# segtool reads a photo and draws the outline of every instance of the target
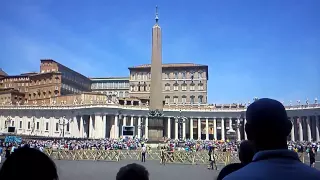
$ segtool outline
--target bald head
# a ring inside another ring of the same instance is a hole
[[[256,101],[249,106],[246,113],[247,124],[245,125],[245,129],[248,136],[248,139],[254,141],[255,146],[260,146],[256,144],[264,145],[261,143],[263,143],[267,146],[272,146],[271,142],[274,143],[279,143],[281,140],[281,144],[286,143],[286,138],[289,134],[291,130],[292,124],[288,119],[286,111],[284,106],[278,101],[272,99],[264,98]]]

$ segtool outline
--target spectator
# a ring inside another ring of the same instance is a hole
[[[129,164],[125,166],[120,168],[120,169],[116,176],[116,180],[149,180],[149,173],[145,167],[141,165],[134,163],[133,164]]]
[[[217,180],[221,180],[226,176],[242,168],[251,162],[255,152],[254,153],[254,148],[253,144],[249,141],[244,141],[240,144],[239,153],[239,159],[241,163],[233,163],[226,166],[221,170],[217,178]]]
[[[58,180],[58,176],[56,167],[54,163],[48,156],[36,149],[26,147],[22,147],[24,148],[17,149],[6,159],[2,166],[0,170],[0,179],[21,180],[21,179],[44,180]]]
[[[291,131],[292,125],[287,116],[285,108],[280,102],[270,99],[264,98],[256,101],[249,106],[246,113],[247,123],[245,127],[248,139],[253,142],[257,153],[255,154],[251,163],[237,171],[225,177],[224,180],[231,180],[235,179],[239,180],[244,179],[260,179],[258,180],[270,179],[275,180],[279,179],[302,180],[300,179],[316,180],[320,180],[320,171],[319,171],[304,164],[300,161],[298,155],[293,151],[288,150],[287,143],[287,137]]]

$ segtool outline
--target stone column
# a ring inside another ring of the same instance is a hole
[[[308,116],[306,117],[307,127],[307,136],[308,142],[311,142],[312,138],[311,133],[310,121],[310,117]]]
[[[237,122],[237,140],[240,141],[241,141],[241,137],[240,128],[240,120],[238,117]]]
[[[317,116],[315,116],[316,124],[316,129],[315,127],[316,133],[316,141],[319,142],[320,141],[320,137],[319,132],[320,134],[319,129],[319,125],[320,123],[319,122],[320,118]]]
[[[123,126],[126,126],[126,116],[123,116]],[[122,128],[121,127],[121,129],[122,129]]]
[[[178,134],[179,129],[178,126],[178,122],[175,121],[175,139],[179,139]]]
[[[104,138],[102,139],[106,138],[106,131],[107,119],[107,115],[103,115],[102,118],[102,128],[103,126],[101,134],[101,138]],[[114,132],[116,128],[116,127],[115,125],[114,128]],[[111,134],[109,134],[108,137],[111,137]]]
[[[213,121],[214,137],[214,140],[217,140],[217,122],[215,117]]]
[[[148,138],[148,117],[146,117],[145,126],[145,138]]]
[[[168,133],[168,138],[171,138],[171,119],[169,116],[168,118],[167,122],[168,120],[167,127],[167,133],[168,131],[167,135]]]
[[[298,119],[299,135],[299,141],[303,141],[303,134],[302,121],[302,119],[304,118],[300,117]]]
[[[93,136],[95,138],[100,138],[98,139],[102,138],[103,127],[102,123],[103,125],[102,121],[103,123],[103,117],[100,113],[99,115],[95,115],[95,119],[94,128],[95,130]]]
[[[89,130],[90,128],[89,133],[89,138],[95,138],[93,137],[94,135],[94,131],[93,122],[92,115],[90,115],[89,118]]]
[[[181,131],[183,132],[182,137],[184,139],[186,139],[186,123],[188,122],[184,121],[182,125],[183,130]]]
[[[134,118],[135,117],[131,116],[130,126],[133,126],[134,122]]]
[[[208,118],[206,118],[206,123],[205,121],[206,125],[206,140],[209,140],[209,125]]]
[[[138,134],[137,132],[138,138],[141,138],[141,127],[142,129],[141,122],[141,118],[139,115],[138,120]]]
[[[119,126],[118,119],[118,115],[115,115],[114,121],[115,127],[115,129],[114,134],[115,132],[114,137],[115,138],[119,138]]]
[[[232,123],[232,118],[229,118],[229,130],[233,130]]]
[[[198,140],[201,140],[201,120],[202,119],[198,118]]]
[[[221,121],[221,140],[225,141],[225,125],[224,118],[222,118]]]
[[[244,129],[245,139],[246,141],[247,139],[247,134],[245,130]],[[246,117],[244,120],[244,126],[247,122]]]
[[[80,137],[82,137],[83,139],[84,135],[84,124],[83,117],[81,114],[80,119]],[[52,122],[53,121],[49,122],[49,126],[52,126]]]
[[[295,125],[294,121],[294,117],[293,117],[291,118],[290,118],[292,123],[291,136],[291,141],[295,141],[295,130],[294,123]]]
[[[193,136],[193,120],[194,119],[190,118],[190,139],[191,139],[195,138]]]

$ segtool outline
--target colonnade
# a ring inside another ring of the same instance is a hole
[[[63,115],[57,114],[52,116],[40,115],[33,116],[29,115],[19,115],[11,116],[0,115],[0,129],[3,133],[7,127],[12,126],[16,128],[16,133],[19,134],[40,136],[57,137],[90,138],[92,139],[113,138],[119,138],[122,134],[122,126],[134,126],[134,136],[148,138],[149,134],[148,126],[150,119],[146,116],[115,114],[92,113],[94,114],[71,114]],[[168,117],[163,117],[164,124],[163,137],[174,139],[181,139],[216,140],[239,140],[246,137],[241,124],[245,123],[245,118],[241,119],[232,117],[192,117],[186,118],[183,122],[179,121],[172,116]],[[310,116],[290,117],[293,127],[288,139],[294,141],[320,141],[320,116]]]

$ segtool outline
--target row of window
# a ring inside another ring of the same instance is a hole
[[[61,85],[62,89],[66,90],[73,93],[81,93],[82,91],[76,88],[74,88],[74,87],[67,84],[62,83]]]
[[[67,71],[62,71],[61,74],[62,72],[62,77],[65,79],[67,79],[76,83],[77,84],[78,84],[87,89],[90,89],[90,85],[89,80],[87,81],[84,79],[76,75],[75,73]]]
[[[187,102],[187,97],[188,96],[184,95],[182,96],[181,97],[181,102],[179,102],[179,97],[177,96],[173,96],[173,103],[177,104],[182,103],[182,104],[187,103],[194,104],[195,102],[195,96],[193,95],[190,96],[190,102]],[[203,100],[205,100],[202,98],[205,98],[201,95],[199,95],[198,98],[198,103],[200,103],[200,104],[204,102]],[[165,96],[165,103],[168,104],[172,101],[170,101],[170,96]]]
[[[173,84],[173,90],[175,91],[179,91],[179,87],[180,87],[178,83],[174,83],[176,84]],[[204,85],[201,83],[199,83],[197,87],[199,91],[205,90],[204,89]],[[181,85],[181,90],[183,91],[187,91],[187,87],[188,87],[186,83],[185,83]],[[168,82],[166,85],[165,83],[165,91],[169,91],[171,90],[171,86]],[[195,84],[193,83],[189,85],[189,90],[191,91],[195,91]]]
[[[129,88],[129,84],[128,80],[127,82],[119,81],[115,81],[117,82],[106,82],[92,83],[91,88],[94,89],[120,89]]]
[[[29,77],[22,77],[18,78],[8,78],[7,80],[7,78],[3,80],[0,81],[1,82],[5,82],[9,81],[7,82],[18,81],[28,81],[29,79]]]
[[[202,79],[206,77],[202,71],[196,72],[190,72],[185,71],[181,72],[166,72],[163,74],[163,78],[166,79]],[[139,73],[132,73],[131,76],[131,80],[146,80],[151,79],[151,73],[149,72],[147,73],[141,72]]]
[[[32,127],[30,120],[29,122],[28,120],[27,129],[30,130],[33,128],[35,129],[36,130],[40,130],[40,122],[36,122],[34,126],[35,127]],[[49,122],[46,122],[45,125],[45,131],[49,131]],[[55,123],[55,131],[58,132],[59,130],[59,125],[60,127],[59,123]],[[65,130],[68,132],[70,131],[70,124],[68,123],[67,122]],[[19,121],[19,129],[22,129],[23,127],[23,121]],[[15,121],[11,121],[11,126],[15,127]]]

